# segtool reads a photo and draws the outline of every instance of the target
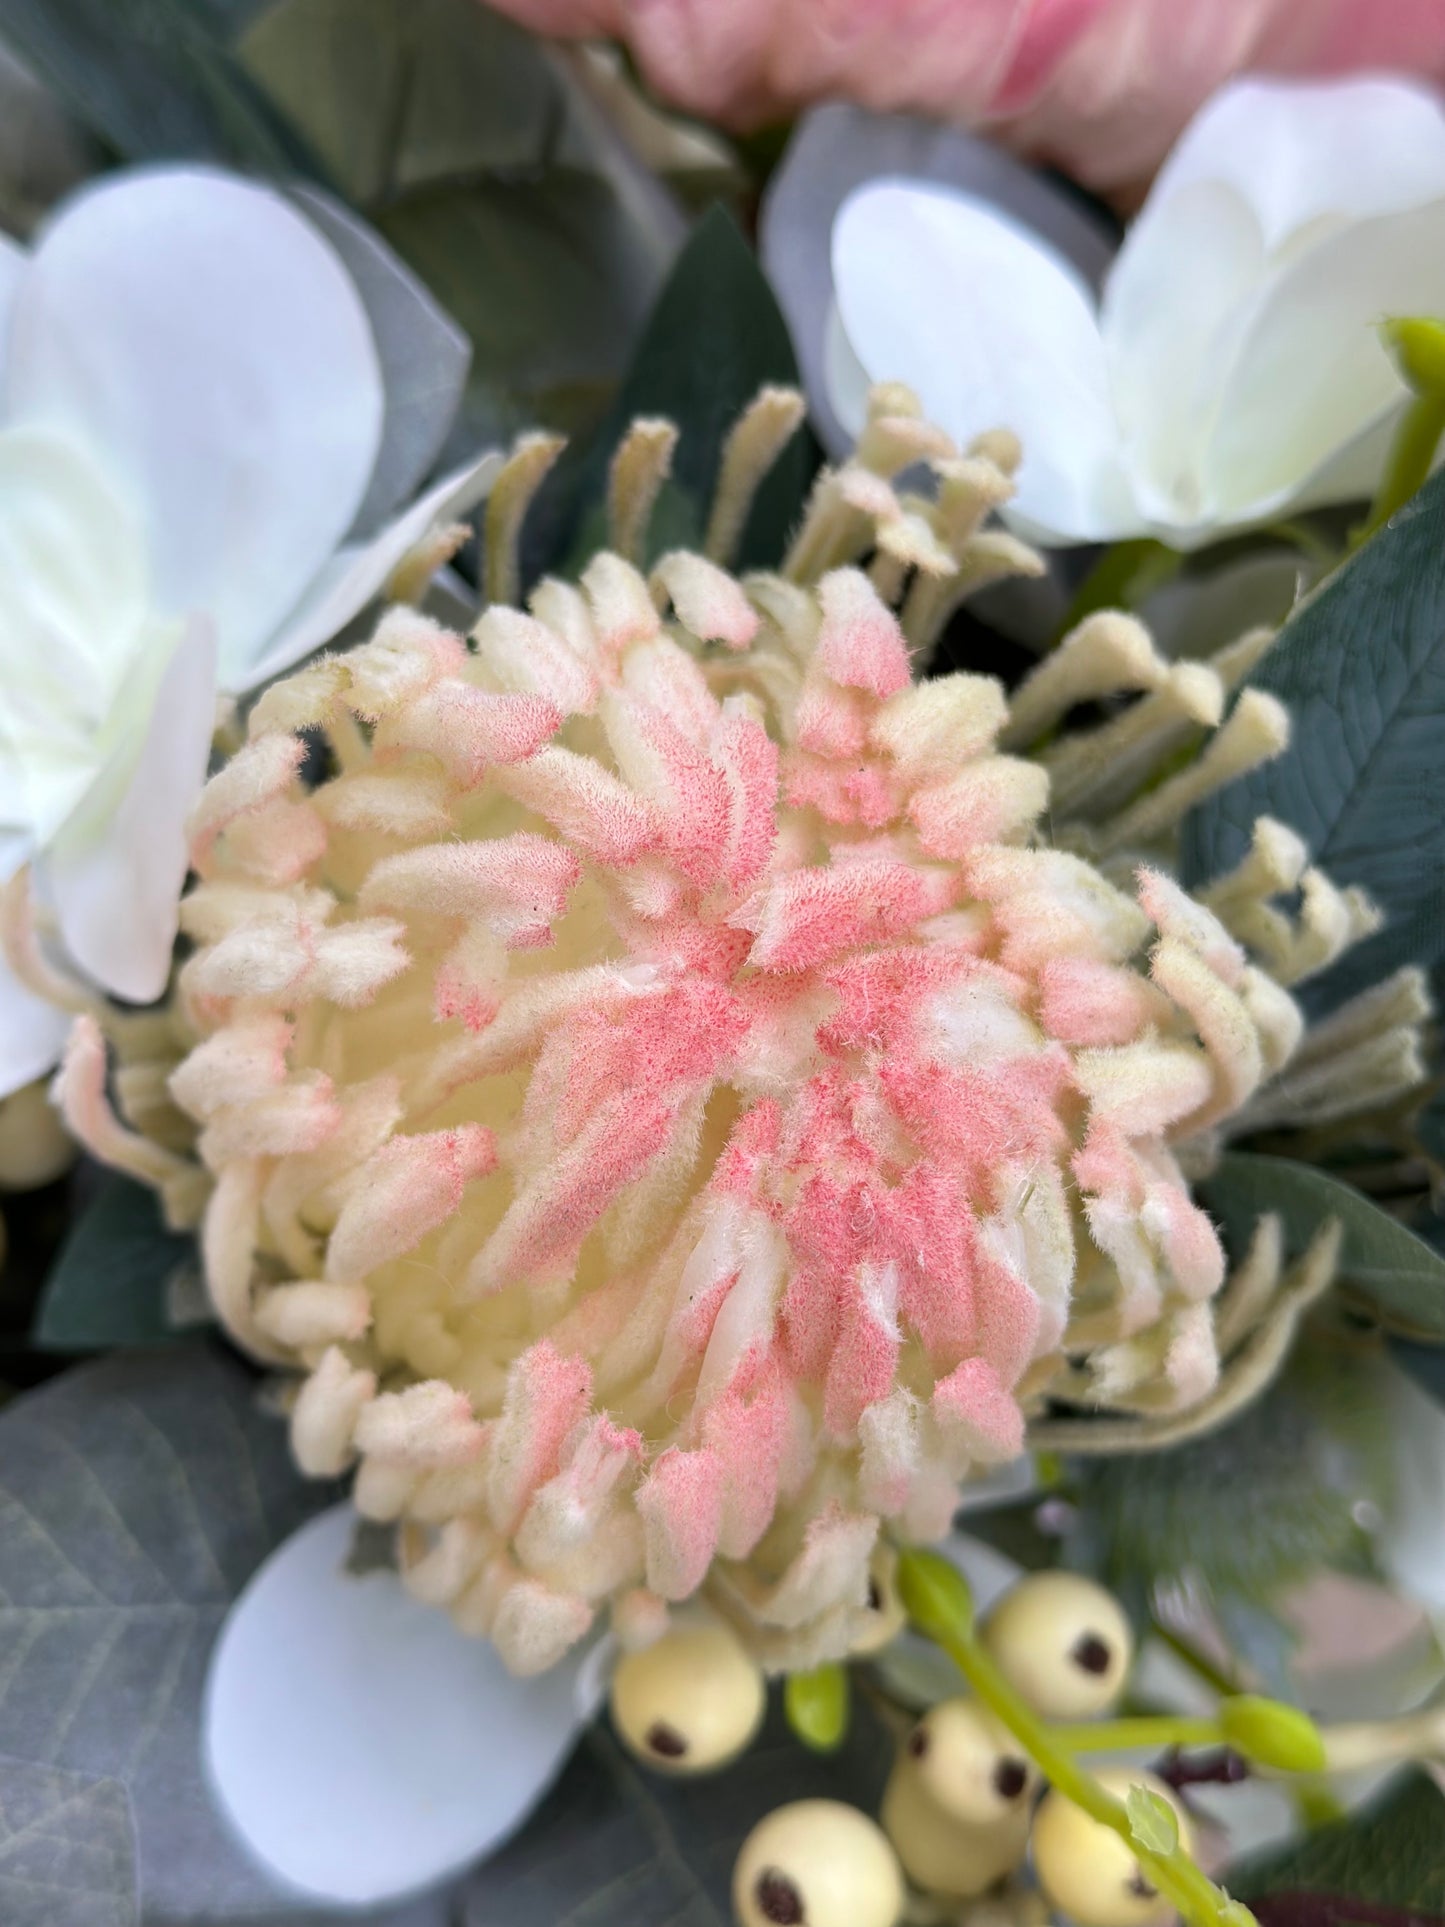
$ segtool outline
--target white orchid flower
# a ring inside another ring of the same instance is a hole
[[[1053,545],[1150,535],[1183,550],[1294,510],[1369,494],[1406,389],[1377,332],[1389,314],[1445,314],[1445,113],[1434,93],[1400,79],[1372,77],[1313,85],[1247,79],[1223,90],[1198,115],[1168,159],[1096,298],[1076,269],[1040,237],[974,197],[915,180],[875,179],[851,195],[833,223],[834,314],[827,385],[844,425],[857,426],[863,379],[898,379],[919,391],[928,414],[962,440],[998,424],[1018,431],[1025,451],[1013,517],[1031,537]]]
[[[67,202],[31,253],[0,237],[0,883],[29,861],[70,963],[105,990],[135,1002],[157,997],[166,981],[185,866],[184,819],[205,775],[218,691],[245,692],[321,646],[378,592],[393,567],[434,522],[458,515],[484,492],[495,457],[450,474],[364,543],[346,541],[370,490],[390,416],[381,350],[362,297],[336,246],[281,193],[208,169],[178,168],[113,175]],[[57,1056],[67,1020],[26,993],[0,964],[0,1095],[43,1073]]]

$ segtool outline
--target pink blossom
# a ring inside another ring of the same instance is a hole
[[[705,118],[744,130],[788,117],[814,102],[838,97],[878,111],[909,110],[998,131],[1010,144],[1057,163],[1096,189],[1117,190],[1146,182],[1197,108],[1228,78],[1244,71],[1316,77],[1388,69],[1445,79],[1445,10],[1434,0],[1214,0],[1191,6],[1176,0],[499,0],[502,9],[538,32],[565,37],[611,36],[629,44],[647,81],[662,98]]]
[[[1277,825],[1200,901],[1156,867],[1191,801],[1279,750],[1288,724],[1273,699],[1244,691],[1197,762],[1178,770],[1179,687],[1209,684],[1213,722],[1265,637],[1181,670],[1125,615],[1090,617],[1008,699],[989,677],[913,675],[964,592],[1039,561],[991,522],[1019,452],[1003,434],[955,451],[899,389],[877,391],[856,457],[822,477],[779,570],[736,578],[725,565],[754,488],[802,413],[799,397],[767,390],[733,431],[706,553],[637,564],[672,440],[639,423],[613,464],[613,542],[573,584],[544,580],[523,612],[494,599],[467,643],[407,608],[388,613],[372,640],[273,684],[196,809],[183,926],[193,944],[165,1016],[83,1015],[60,1082],[67,1119],[99,1154],[158,1188],[172,1223],[200,1222],[211,1298],[238,1343],[296,1374],[292,1447],[312,1475],[356,1467],[356,1505],[396,1523],[407,1582],[524,1672],[547,1667],[605,1610],[626,1639],[702,1589],[772,1666],[842,1655],[866,1628],[869,1564],[880,1539],[944,1533],[965,1480],[1015,1456],[1050,1405],[1110,1411],[1137,1439],[1213,1421],[1250,1391],[1329,1272],[1333,1246],[1284,1279],[1278,1225],[1264,1229],[1229,1290],[1221,1243],[1186,1174],[1253,1105],[1358,1108],[1411,1082],[1419,993],[1373,994],[1288,1076],[1304,1023],[1286,988],[1372,926],[1367,904],[1332,887]],[[534,443],[499,478],[485,548],[505,584],[522,501],[541,474]],[[0,931],[27,983],[52,983],[14,889]],[[1079,702],[1123,693],[1139,700],[1087,735],[1060,729]],[[300,733],[328,753],[324,781],[304,783]],[[894,491],[924,460],[934,469],[931,495]],[[109,1081],[103,1023],[123,1065]]]

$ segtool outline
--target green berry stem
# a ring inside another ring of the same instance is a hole
[[[968,1586],[956,1568],[936,1553],[907,1548],[900,1554],[897,1578],[900,1596],[916,1627],[952,1658],[982,1704],[987,1706],[1027,1751],[1049,1783],[1091,1817],[1123,1838],[1146,1877],[1192,1927],[1251,1927],[1254,1917],[1213,1883],[1180,1846],[1167,1853],[1149,1849],[1137,1839],[1126,1807],[1089,1774],[1004,1677],[976,1635]]]
[[[1048,1729],[1054,1743],[1071,1753],[1086,1754],[1160,1748],[1221,1745],[1226,1737],[1218,1719],[1177,1715],[1143,1715],[1117,1719],[1055,1724]]]

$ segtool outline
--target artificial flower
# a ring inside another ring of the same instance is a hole
[[[0,264],[0,878],[32,862],[66,954],[93,982],[131,1001],[157,997],[168,974],[185,859],[184,820],[205,775],[218,691],[244,691],[315,649],[376,594],[391,569],[429,527],[476,499],[489,470],[475,463],[449,477],[361,542],[349,539],[394,424],[377,333],[337,247],[283,195],[212,170],[185,168],[112,176],[65,204],[31,252],[4,242]],[[18,1087],[53,1063],[60,1039],[56,1015],[0,975],[0,1092]]]
[[[1246,70],[1311,77],[1390,68],[1445,79],[1445,16],[1433,0],[1406,0],[1388,8],[1358,0],[1221,0],[1184,10],[1170,0],[828,0],[742,0],[710,8],[689,0],[500,0],[501,9],[542,34],[614,37],[627,42],[647,80],[661,96],[705,118],[745,129],[783,119],[815,101],[838,97],[880,111],[904,109],[990,129],[1016,147],[1049,160],[1095,188],[1114,189],[1146,181],[1192,113],[1223,83]]]
[[[1103,1409],[1136,1445],[1218,1422],[1259,1387],[1333,1267],[1333,1228],[1293,1266],[1269,1217],[1233,1273],[1188,1180],[1223,1134],[1306,1107],[1317,1122],[1412,1084],[1422,997],[1412,972],[1309,1035],[1288,988],[1375,925],[1368,905],[1310,868],[1298,838],[1265,821],[1241,866],[1192,898],[1166,870],[1183,811],[1283,746],[1287,721],[1273,698],[1236,687],[1271,639],[1259,632],[1204,663],[1168,665],[1130,617],[1091,617],[1008,698],[987,676],[912,677],[963,594],[1039,559],[988,519],[1008,494],[1018,445],[997,434],[960,453],[898,388],[876,392],[856,458],[822,476],[780,570],[739,580],[726,569],[757,483],[801,416],[796,395],[765,390],[727,444],[706,549],[636,566],[676,437],[664,422],[638,422],[614,458],[611,549],[513,607],[517,524],[556,444],[524,441],[492,491],[486,539],[495,590],[468,644],[411,610],[388,614],[374,638],[270,686],[250,712],[248,742],[214,775],[193,817],[186,959],[164,1034],[94,1011],[77,1025],[58,1087],[68,1122],[97,1153],[158,1187],[172,1223],[199,1223],[216,1313],[248,1351],[300,1374],[290,1425],[302,1468],[329,1477],[359,1459],[354,1501],[371,1518],[396,1521],[406,1582],[524,1673],[548,1668],[606,1612],[624,1643],[654,1638],[676,1603],[704,1591],[770,1666],[805,1666],[844,1652],[863,1623],[878,1534],[944,1534],[966,1477],[1021,1454],[1030,1417],[1074,1407],[1035,1435],[1065,1445]],[[1140,700],[1086,734],[1057,729],[1079,703],[1126,690]],[[9,892],[12,958],[32,975],[22,902]],[[930,497],[894,488],[920,462],[935,473]],[[328,773],[311,787],[301,771],[319,737]],[[110,1110],[105,1028],[123,1059]]]
[[[1184,549],[1301,508],[1367,495],[1378,476],[1388,432],[1408,391],[1377,330],[1383,315],[1445,312],[1445,114],[1435,96],[1405,81],[1375,78],[1330,84],[1238,82],[1208,104],[1170,157],[1095,299],[1074,269],[1036,235],[972,197],[904,180],[877,180],[848,199],[833,228],[833,267],[839,329],[832,372],[833,404],[846,424],[858,425],[867,377],[907,380],[950,433],[967,436],[998,422],[1015,423],[1027,450],[1014,511],[1019,525],[1039,540],[1062,543],[1151,535]]]

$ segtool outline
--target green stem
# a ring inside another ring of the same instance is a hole
[[[1220,1721],[1205,1717],[1195,1718],[1179,1715],[1144,1715],[1117,1719],[1053,1725],[1050,1730],[1054,1742],[1074,1753],[1117,1752],[1159,1748],[1221,1745],[1226,1740]]]
[[[1431,394],[1420,394],[1407,405],[1399,421],[1370,514],[1353,539],[1358,543],[1377,529],[1414,496],[1428,476],[1445,427],[1445,399]]]
[[[1193,1927],[1218,1927],[1225,1919],[1235,1927],[1248,1927],[1254,1917],[1215,1886],[1180,1846],[1165,1854],[1148,1848],[1135,1838],[1125,1805],[1088,1773],[1007,1680],[979,1640],[966,1599],[966,1582],[938,1556],[910,1550],[900,1558],[899,1588],[916,1624],[954,1661],[977,1697],[1017,1739],[1052,1786],[1092,1818],[1120,1836],[1146,1877]],[[942,1587],[929,1587],[930,1572],[942,1577]]]
[[[1171,579],[1183,564],[1183,555],[1148,537],[1113,544],[1088,574],[1069,605],[1056,642],[1089,615],[1107,608],[1133,608],[1147,595]]]
[[[1151,1612],[1150,1617],[1150,1629],[1154,1636],[1209,1687],[1223,1696],[1235,1695],[1240,1689],[1238,1683],[1219,1666]]]

